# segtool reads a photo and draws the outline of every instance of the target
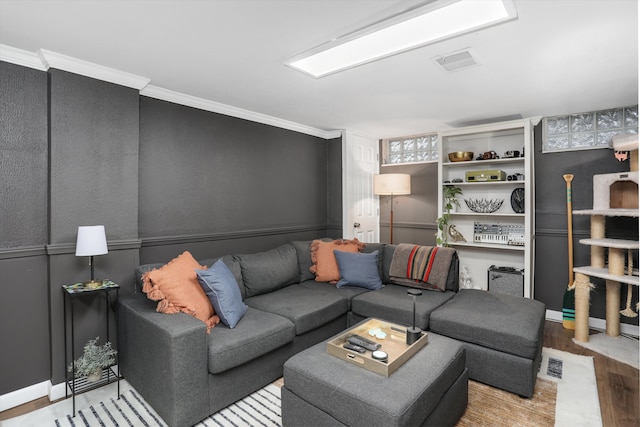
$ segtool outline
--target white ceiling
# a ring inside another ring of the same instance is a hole
[[[32,52],[43,49],[148,78],[154,86],[322,130],[349,129],[377,138],[408,135],[445,129],[463,123],[517,115],[524,117],[550,116],[638,104],[638,2],[633,0],[514,0],[518,20],[421,48],[315,80],[284,65],[285,60],[308,49],[425,1],[419,0],[163,0],[159,1],[141,0],[0,0],[0,44]],[[483,65],[446,75],[431,62],[432,57],[471,46]]]

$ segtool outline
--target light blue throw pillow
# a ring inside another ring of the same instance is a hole
[[[378,267],[378,250],[368,253],[353,253],[334,250],[334,252],[340,273],[340,279],[337,283],[338,288],[345,286],[360,287],[372,290],[380,289],[384,286],[380,278]]]
[[[207,295],[216,313],[220,318],[221,322],[231,328],[234,328],[247,311],[248,307],[242,300],[241,292],[232,272],[220,258],[207,270],[195,270],[200,284]]]

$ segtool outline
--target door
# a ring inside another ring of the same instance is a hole
[[[373,175],[378,173],[379,167],[378,155],[379,151],[379,144],[377,140],[360,135],[348,130],[344,130],[342,138],[343,170],[343,237],[350,239],[354,237],[363,242],[379,242],[379,198],[373,194]]]

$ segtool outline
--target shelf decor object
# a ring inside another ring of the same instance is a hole
[[[373,176],[373,187],[375,195],[391,195],[390,204],[390,244],[393,244],[393,206],[394,202],[393,199],[394,195],[407,195],[411,194],[411,176],[408,174],[382,174]]]
[[[500,209],[505,199],[470,199],[464,199],[465,203],[471,211],[478,213],[493,213]]]
[[[99,255],[103,255],[108,253],[105,229],[104,225],[99,225],[95,226],[82,226],[78,227],[76,250],[75,256],[89,256],[90,260],[91,280],[83,284],[88,288],[97,288],[102,286],[102,281],[96,281],[94,278],[94,266],[93,257]]]
[[[528,298],[533,298],[534,214],[535,210],[534,189],[533,184],[535,180],[533,138],[533,127],[539,123],[540,118],[522,119],[441,131],[438,135],[440,151],[438,165],[439,195],[438,214],[440,219],[446,217],[455,225],[455,231],[468,239],[448,239],[448,228],[438,226],[437,244],[452,246],[458,251],[461,271],[467,272],[467,277],[473,277],[473,288],[488,290],[488,270],[492,265],[524,270],[524,285],[512,291]],[[447,210],[446,185],[454,184],[464,189],[464,202],[455,212]],[[456,158],[449,159],[448,153],[473,152],[477,157],[468,161],[460,161]]]

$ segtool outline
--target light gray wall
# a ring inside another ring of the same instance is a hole
[[[385,166],[380,168],[380,173],[405,173],[411,175],[411,195],[394,196],[394,243],[409,243],[432,246],[436,244],[435,236],[437,229],[435,223],[437,216],[437,162],[427,164],[401,165]],[[380,196],[380,241],[388,243],[390,239],[390,196]]]

